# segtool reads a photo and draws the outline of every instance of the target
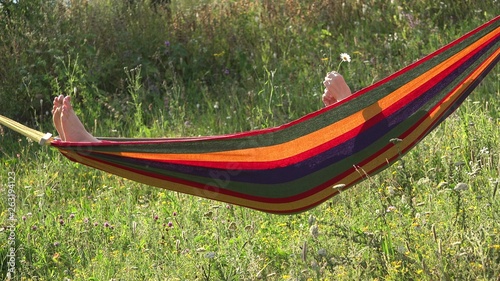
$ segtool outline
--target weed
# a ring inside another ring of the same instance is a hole
[[[461,108],[393,166],[312,210],[291,216],[273,215],[146,186],[75,164],[54,150],[47,150],[0,127],[0,253],[2,278],[6,278],[8,253],[7,208],[8,177],[15,173],[16,213],[16,274],[27,279],[54,280],[148,280],[375,280],[494,280],[500,275],[499,174],[500,167],[499,148],[499,72],[495,68]],[[148,1],[35,1],[4,2],[0,8],[0,77],[0,112],[46,130],[52,126],[45,113],[56,94],[73,94],[77,112],[94,134],[104,136],[147,137],[193,136],[232,133],[280,125],[321,107],[322,79],[326,72],[339,69],[353,90],[359,90],[445,44],[500,13],[495,1],[394,1],[366,3],[362,1],[173,1],[151,7]]]

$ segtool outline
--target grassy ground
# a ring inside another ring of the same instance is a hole
[[[7,277],[10,256],[15,256],[15,278],[26,280],[408,280],[498,280],[500,276],[500,73],[496,67],[459,110],[395,165],[316,208],[290,217],[272,215],[138,184],[70,162],[54,150],[43,148],[3,128],[0,132],[0,254],[2,279]],[[11,26],[0,32],[1,63],[12,71],[0,70],[0,111],[44,131],[53,131],[45,112],[50,109],[50,98],[59,93],[74,93],[78,112],[93,134],[107,136],[190,136],[228,133],[279,125],[321,107],[322,80],[327,70],[340,70],[353,90],[363,88],[456,38],[500,13],[497,1],[441,1],[394,1],[390,2],[364,1],[198,1],[173,1],[169,9],[159,6],[154,11],[149,4],[118,5],[105,1],[72,1],[72,6],[40,4],[39,10],[21,6],[0,18]],[[350,53],[352,62],[340,64],[339,53]],[[12,228],[10,218],[18,219]]]

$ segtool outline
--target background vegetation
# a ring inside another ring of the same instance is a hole
[[[16,276],[26,280],[319,280],[330,279],[347,280],[372,279],[403,280],[494,280],[500,277],[500,207],[498,190],[500,166],[500,75],[497,66],[460,109],[396,165],[313,210],[292,216],[276,216],[141,185],[72,163],[51,149],[41,148],[0,126],[0,241],[1,277],[7,277],[8,176],[15,173],[16,211]],[[283,124],[321,107],[322,79],[327,71],[340,70],[354,91],[365,87],[431,52],[499,14],[499,1],[407,1],[325,1],[229,1],[197,0],[148,3],[140,1],[5,1],[0,2],[0,113],[44,131],[54,131],[50,123],[51,100],[58,94],[72,94],[78,114],[92,133],[104,136],[150,137],[223,134]],[[353,58],[350,63],[340,63],[339,54],[346,52]]]

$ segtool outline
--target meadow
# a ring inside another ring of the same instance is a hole
[[[0,278],[18,280],[500,280],[500,73],[497,65],[458,110],[394,165],[313,209],[296,215],[274,215],[143,185],[71,162],[54,149],[40,146],[0,126]],[[53,96],[71,93],[77,113],[95,136],[136,137],[169,137],[211,135],[239,132],[281,125],[322,107],[323,78],[330,69],[340,71],[353,91],[364,88],[446,44],[500,14],[499,0],[481,1],[421,1],[399,0],[387,1],[211,0],[133,1],[37,1],[0,2],[0,113],[42,131],[55,132],[50,117]],[[351,62],[341,62],[340,53],[350,54]]]

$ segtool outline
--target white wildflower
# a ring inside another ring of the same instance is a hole
[[[389,206],[386,211],[387,213],[396,211],[396,207],[394,206]]]
[[[480,151],[480,154],[489,154],[489,149],[487,147],[483,147]]]
[[[395,194],[395,188],[392,186],[388,186],[387,189],[389,195],[392,196]]]
[[[345,53],[341,53],[340,56],[341,60],[344,62],[351,62],[351,58],[349,54]]]

